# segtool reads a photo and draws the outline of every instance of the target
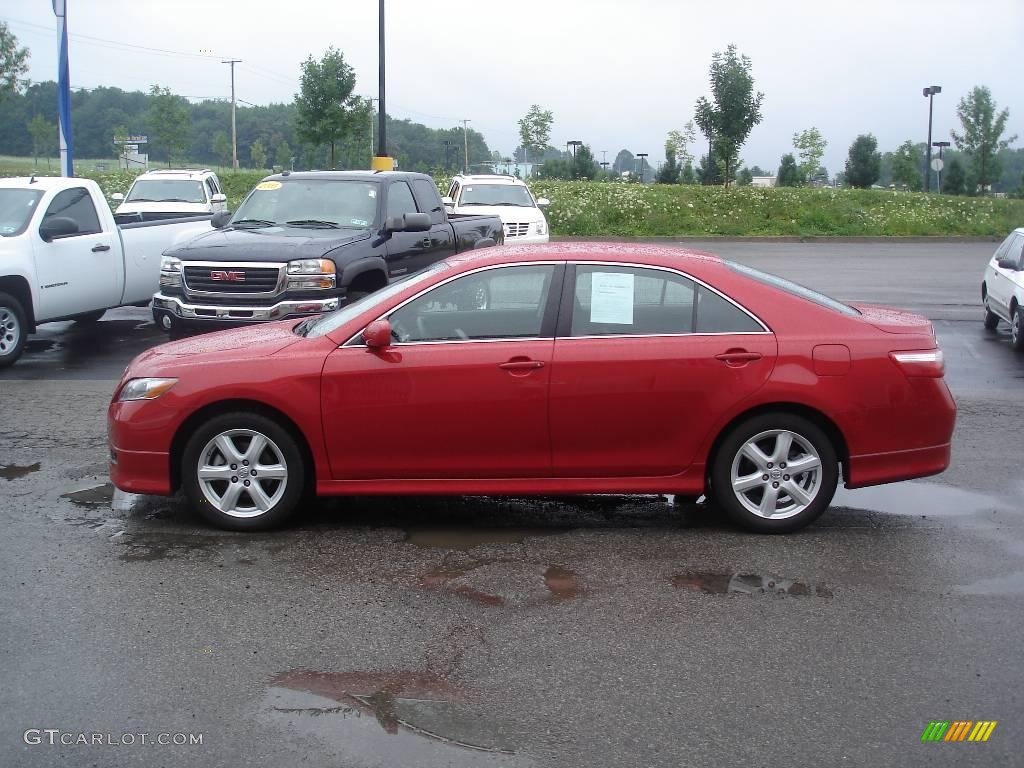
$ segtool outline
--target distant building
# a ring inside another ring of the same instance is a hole
[[[752,176],[751,186],[762,187],[775,187],[777,183],[777,176]]]

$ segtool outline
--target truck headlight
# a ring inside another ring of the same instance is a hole
[[[302,259],[290,261],[288,265],[288,289],[327,289],[336,287],[336,265],[331,259]]]
[[[162,257],[160,269],[162,271],[166,271],[181,272],[181,261],[177,258],[166,255]]]
[[[163,256],[161,261],[159,283],[160,287],[182,287],[182,264],[180,260],[174,257],[167,256]]]
[[[140,378],[128,380],[121,389],[118,396],[118,401],[151,400],[157,399],[168,391],[177,383],[178,379],[174,378]]]
[[[536,223],[536,234],[541,235],[547,234],[547,226],[546,221],[542,220]]]

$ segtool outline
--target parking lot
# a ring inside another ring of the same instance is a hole
[[[146,309],[115,310],[93,328],[60,323],[42,327],[17,365],[0,373],[0,510],[8,528],[0,546],[2,657],[0,760],[4,765],[346,765],[682,766],[687,765],[987,765],[1013,763],[1024,736],[1020,619],[1024,605],[1024,542],[1020,434],[1024,358],[1011,352],[1005,327],[992,334],[982,328],[979,285],[995,243],[729,243],[705,248],[847,300],[877,302],[921,312],[934,321],[959,411],[951,469],[937,478],[840,493],[821,521],[790,537],[765,537],[739,532],[706,508],[665,497],[336,499],[315,504],[286,530],[260,535],[228,533],[203,526],[176,500],[115,493],[106,478],[105,409],[116,379],[132,356],[163,340]],[[91,734],[202,734],[202,745],[27,745],[27,728]],[[920,743],[930,720],[998,720],[985,744]]]

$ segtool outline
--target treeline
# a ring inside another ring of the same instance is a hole
[[[151,117],[152,95],[140,92],[128,92],[111,86],[72,92],[72,120],[75,157],[82,158],[118,158],[118,149],[113,142],[115,132],[152,135]],[[294,104],[273,104],[265,106],[236,106],[238,160],[241,167],[289,166],[293,157],[296,169],[327,168],[329,163],[327,148],[303,146],[296,136],[296,110]],[[57,86],[49,81],[32,84],[22,92],[7,96],[0,111],[0,155],[55,157],[57,145]],[[465,152],[463,128],[433,129],[410,120],[387,119],[388,148],[403,170],[452,172],[461,169]],[[225,148],[224,138],[230,136],[230,103],[223,101],[205,101],[196,103],[185,102],[189,114],[186,157],[190,163],[222,167],[230,165],[230,144]],[[364,126],[358,126],[337,145],[335,165],[339,168],[368,168],[371,154],[371,130],[376,141],[377,119],[374,115],[372,130],[369,118]],[[467,133],[470,165],[490,159],[491,153],[481,133],[470,129]],[[148,148],[151,165],[167,162],[166,149],[152,143]],[[34,120],[48,124],[34,139],[29,127]]]

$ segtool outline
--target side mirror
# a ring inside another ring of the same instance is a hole
[[[392,331],[390,322],[385,319],[380,319],[372,322],[365,328],[362,334],[362,338],[367,347],[377,349],[386,347],[391,344],[392,336]]]
[[[225,211],[218,211],[211,217],[211,224],[213,228],[218,229],[223,228],[230,220],[232,216],[231,212]]]
[[[110,196],[112,200],[120,202],[124,201],[125,197],[124,193],[114,193]]]
[[[79,231],[79,227],[76,221],[68,217],[55,217],[46,218],[40,226],[39,231],[40,236],[44,241],[49,242],[56,238],[77,234]]]
[[[1000,258],[997,263],[997,266],[1002,269],[1007,269],[1013,271],[1019,271],[1017,262],[1015,260],[1007,258]]]
[[[389,233],[394,232],[420,232],[429,231],[431,227],[430,216],[425,213],[407,213],[400,217],[391,217],[386,220],[385,225],[385,231]]]
[[[454,206],[454,200],[449,196],[443,196],[442,201],[443,205],[448,206]]]
[[[217,193],[212,196],[211,201],[214,203],[221,203],[226,202],[227,199],[225,194],[221,193]]]
[[[550,205],[550,201],[546,198],[542,197],[537,199],[537,205],[542,207]]]

